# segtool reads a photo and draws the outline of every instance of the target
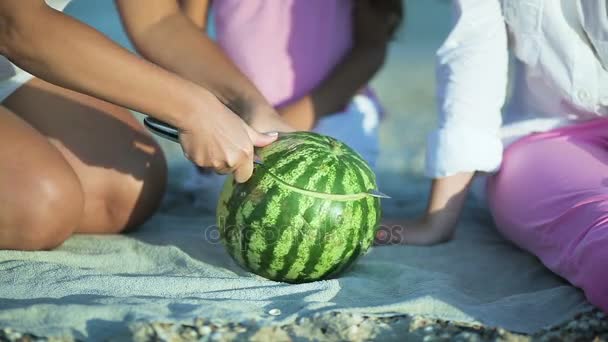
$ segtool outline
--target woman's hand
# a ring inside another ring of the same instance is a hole
[[[464,205],[469,186],[473,177],[474,172],[465,172],[433,180],[430,192],[429,200],[425,214],[418,220],[384,220],[381,224],[377,233],[375,243],[377,245],[407,244],[420,245],[430,245],[449,241],[452,237]]]
[[[454,230],[450,227],[441,226],[436,224],[434,225],[431,220],[425,218],[421,218],[416,220],[384,220],[381,224],[376,234],[374,244],[379,246],[392,245],[432,245],[446,242],[452,239]]]
[[[263,147],[273,142],[278,136],[277,132],[264,134],[260,133],[248,125],[240,118],[226,107],[214,96],[207,92],[201,98],[200,110],[196,110],[189,115],[179,124],[180,130],[180,140],[185,156],[199,166],[212,168],[217,172],[222,174],[233,173],[237,182],[245,182],[251,177],[253,170],[254,147]]]

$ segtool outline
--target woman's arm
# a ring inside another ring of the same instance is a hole
[[[138,52],[147,59],[163,67],[212,91],[223,103],[258,130],[289,130],[278,115],[252,83],[245,77],[224,53],[221,48],[206,35],[202,34],[197,27],[181,10],[177,0],[116,0],[121,15],[126,29]]]
[[[207,28],[207,20],[209,12],[209,8],[211,7],[211,0],[180,0],[180,5],[184,13],[202,32],[206,32]]]
[[[0,53],[25,70],[49,82],[135,110],[147,113],[180,129],[180,140],[185,153],[192,161],[202,166],[209,166],[224,172],[235,171],[236,178],[240,181],[246,180],[251,174],[253,151],[253,144],[264,145],[274,140],[254,131],[202,87],[183,79],[141,59],[115,44],[93,29],[47,6],[43,0],[20,0],[16,1],[0,1]]]
[[[384,63],[389,42],[393,32],[400,21],[399,15],[383,7],[373,6],[372,0],[357,0],[353,15],[354,44],[352,49],[321,83],[309,94],[279,109],[281,114],[291,126],[301,130],[311,130],[319,118],[341,111],[348,103],[374,76]],[[396,16],[399,20],[390,20]]]
[[[181,118],[193,112],[195,96],[200,96],[203,90],[190,82],[186,82],[158,67],[144,61],[113,43],[93,29],[49,7],[41,0],[0,1],[0,16],[2,23],[0,33],[0,53],[27,71],[49,82],[140,111],[153,114],[158,118],[181,128]]]
[[[386,53],[386,46],[379,46],[372,48],[354,47],[332,71],[322,83],[309,94],[289,104],[278,109],[283,118],[293,127],[299,130],[309,130],[313,128],[319,118],[341,111],[353,97],[359,91],[368,83],[383,64]]]
[[[378,243],[432,244],[445,241],[451,238],[463,207],[471,180],[475,171],[493,172],[500,166],[502,155],[502,145],[499,135],[501,120],[501,111],[506,95],[508,56],[506,28],[498,0],[454,0],[456,18],[453,29],[437,53],[437,93],[440,117],[438,129],[431,133],[428,140],[426,174],[434,178],[431,189],[428,207],[423,217],[414,221],[386,221],[391,237]]]

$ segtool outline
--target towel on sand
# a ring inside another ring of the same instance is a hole
[[[550,272],[535,258],[502,239],[494,229],[489,214],[482,210],[468,210],[453,242],[433,247],[394,246],[374,248],[348,272],[335,279],[297,285],[273,282],[246,272],[235,264],[218,241],[212,215],[185,215],[189,208],[181,208],[182,212],[169,211],[161,212],[137,232],[120,236],[75,236],[58,249],[50,252],[0,251],[0,325],[43,335],[71,335],[75,337],[100,339],[128,334],[130,324],[139,321],[191,321],[196,317],[235,321],[254,319],[271,323],[289,323],[299,316],[328,311],[354,312],[379,315],[412,314],[468,322],[476,322],[526,333],[559,323],[591,308],[581,292]],[[400,206],[419,210],[419,199],[385,201],[385,211],[396,213]],[[281,309],[281,316],[270,316],[267,311],[276,308]],[[415,193],[420,193],[420,183],[408,188]]]

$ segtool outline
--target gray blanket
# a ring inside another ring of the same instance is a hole
[[[411,314],[498,326],[520,332],[532,332],[568,319],[577,313],[590,309],[581,292],[551,273],[533,257],[501,238],[493,228],[489,215],[483,210],[469,210],[453,242],[433,247],[377,247],[361,258],[354,268],[339,278],[300,285],[291,285],[269,281],[246,272],[234,263],[208,228],[214,224],[211,215],[185,215],[186,207],[180,213],[172,209],[158,215],[140,230],[125,236],[75,236],[57,250],[49,252],[0,251],[0,325],[41,334],[102,338],[127,334],[130,324],[139,321],[190,321],[196,317],[238,321],[253,319],[270,323],[288,323],[298,316],[327,311],[343,311],[382,315]],[[385,203],[386,211],[395,214],[405,208],[417,210],[422,201],[404,198]],[[276,308],[282,312],[273,317],[268,312]],[[408,187],[415,194],[420,187]]]

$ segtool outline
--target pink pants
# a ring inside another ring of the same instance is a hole
[[[608,119],[600,119],[522,138],[506,149],[501,171],[489,179],[488,186],[489,205],[499,231],[522,248],[534,254],[550,269],[584,291],[586,296],[591,303],[608,313]]]

